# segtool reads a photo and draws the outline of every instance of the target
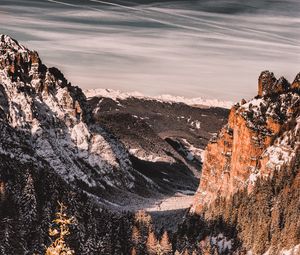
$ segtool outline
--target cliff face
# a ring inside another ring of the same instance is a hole
[[[299,73],[292,85],[283,77],[277,80],[272,73],[265,71],[260,76],[258,82],[258,96],[247,103],[244,100],[232,108],[230,112],[228,124],[222,128],[217,137],[211,140],[205,152],[205,160],[200,185],[196,195],[195,202],[193,210],[197,212],[201,211],[205,205],[209,205],[219,196],[228,198],[238,191],[246,188],[248,192],[251,192],[258,178],[266,178],[272,176],[275,170],[279,170],[287,166],[292,167],[299,149],[299,128],[300,124],[299,111],[300,102],[299,87]]]
[[[231,109],[228,122],[214,139],[207,146],[201,180],[191,212],[195,212],[208,222],[222,222],[221,233],[227,233],[228,238],[233,238],[237,252],[242,252],[248,251],[252,254],[279,254],[284,254],[283,250],[295,249],[300,241],[299,227],[300,223],[299,217],[300,209],[299,191],[300,163],[300,106],[299,73],[292,84],[288,83],[284,78],[276,79],[272,73],[265,71],[260,75],[258,82],[258,96],[248,102],[242,101]],[[228,232],[224,226],[232,226],[234,234]],[[214,234],[216,225],[211,228]]]

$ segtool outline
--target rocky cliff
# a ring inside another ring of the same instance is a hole
[[[298,244],[300,237],[296,226],[300,225],[298,214],[300,209],[298,188],[299,178],[300,138],[300,104],[299,73],[291,85],[284,77],[277,79],[270,71],[263,71],[260,76],[258,82],[258,96],[248,102],[243,100],[231,109],[228,122],[217,135],[211,140],[206,149],[203,170],[199,188],[196,194],[192,212],[202,215],[207,219],[222,219],[226,222],[232,224],[236,227],[239,239],[243,246],[257,254],[261,254],[271,247],[292,247]],[[289,241],[285,240],[287,236],[293,236]],[[286,204],[285,209],[280,205]],[[277,254],[274,250],[272,254]]]

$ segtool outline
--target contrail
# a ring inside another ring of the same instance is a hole
[[[236,30],[222,26],[217,25],[215,22],[207,22],[207,20],[200,18],[192,17],[187,15],[171,13],[167,11],[163,10],[159,10],[151,8],[147,9],[136,8],[110,2],[106,1],[98,0],[90,0],[88,1],[94,2],[101,3],[113,6],[127,9],[145,13],[148,14],[153,14],[153,12],[164,14],[175,17],[179,17],[196,21],[200,22],[199,21],[203,24],[205,24],[211,27],[218,28],[224,30],[236,31]],[[125,1],[128,3],[132,3],[133,4],[134,2]],[[189,27],[191,26],[179,25],[181,26]],[[149,18],[149,19],[156,20],[158,19]],[[178,25],[180,24],[173,23],[171,24],[175,24]],[[164,22],[166,21],[162,21],[160,22]],[[193,28],[197,29],[194,27],[193,27]],[[214,23],[216,24],[211,24]]]
[[[75,7],[79,8],[83,6],[80,6],[68,3],[58,1],[54,0],[46,0],[49,2],[60,4],[68,6]]]
[[[104,4],[118,7],[123,8],[124,8],[137,11],[141,11],[140,9],[136,8],[123,5],[115,3],[105,1],[97,0],[88,0],[91,2],[103,3]]]
[[[151,7],[147,9],[143,9],[139,8],[131,7],[125,5],[99,0],[88,0],[92,2],[102,3],[104,4],[135,11],[142,12],[147,14],[151,14],[154,12],[164,14],[166,14],[170,16],[183,18],[191,20],[191,21],[207,25],[208,26],[222,30],[227,30],[227,31],[247,33],[246,31],[253,31],[258,33],[270,39],[278,39],[278,40],[291,43],[293,45],[298,44],[295,41],[276,34],[272,34],[268,32],[255,30],[249,28],[245,28],[240,30],[226,27],[227,26],[221,26],[216,22],[208,22],[206,19],[197,17],[192,17],[187,15],[175,13],[171,13],[170,11],[160,9],[160,10],[154,9],[156,8]],[[186,28],[190,29],[193,28],[193,30],[197,29],[197,28],[189,26],[182,25],[175,23],[160,20],[152,18],[147,18],[153,21],[159,22],[163,24],[169,25],[173,24],[173,26],[180,26],[180,28]],[[132,4],[136,4],[134,2],[126,1],[126,3]]]
[[[158,19],[149,17],[145,17],[135,14],[133,14],[137,17],[144,20],[151,21],[165,25],[184,29],[191,30],[199,32],[203,32],[205,30],[196,27],[183,25]],[[142,9],[131,7],[124,5],[119,4],[106,1],[98,0],[88,0],[91,2],[101,3],[104,4],[117,7],[135,11],[142,12],[148,14],[152,14],[150,11]],[[81,7],[90,9],[95,10],[100,12],[104,12],[104,11],[91,7],[86,7],[84,6],[71,4],[59,1],[53,0],[49,0],[47,1],[65,5],[79,8]],[[209,23],[203,19],[200,19],[206,24],[212,27],[218,28],[223,30],[225,29],[229,30],[228,28],[215,25]],[[180,15],[166,13],[161,11],[153,10],[151,10],[160,13],[164,13],[173,16],[178,16]],[[184,15],[186,17],[190,17],[185,15]],[[126,14],[124,15],[129,15],[127,14]]]
[[[277,34],[273,34],[269,32],[265,31],[261,31],[249,28],[245,28],[241,30],[230,28],[223,26],[221,26],[217,23],[219,22],[208,22],[205,19],[197,17],[192,17],[187,15],[175,13],[170,13],[170,11],[164,10],[159,10],[155,9],[152,7],[148,8],[150,9],[157,12],[167,14],[171,16],[178,17],[180,17],[188,19],[195,21],[199,21],[203,24],[205,24],[209,26],[225,30],[236,32],[237,31],[241,32],[252,31],[256,33],[259,33],[266,36],[266,38],[274,39],[278,39],[285,42],[287,41],[291,43],[292,44],[297,44],[299,43],[295,41],[279,35]]]
[[[105,12],[101,10],[93,7],[78,5],[73,4],[60,1],[54,0],[46,0],[46,1],[59,4],[68,6],[72,7],[81,8],[93,10],[100,12],[104,13],[102,12]]]
[[[178,24],[153,18],[140,16],[140,15],[135,14],[133,15],[141,19],[156,22],[165,25],[181,28],[195,31],[202,32],[203,32],[203,29],[200,29],[195,27]],[[147,11],[140,9],[123,5],[118,4],[110,2],[98,0],[88,0],[91,2],[103,3],[104,4],[127,9],[142,12],[149,14],[149,11]],[[127,15],[128,17],[128,14]]]
[[[203,32],[203,29],[201,29],[194,27],[182,25],[170,22],[152,18],[148,17],[143,17],[139,15],[134,14],[134,16],[144,20],[151,21],[165,25],[179,28],[196,31],[199,32]],[[100,12],[105,12],[97,8],[81,6],[81,5],[70,4],[65,2],[53,0],[48,0],[46,1],[64,5],[80,8],[85,8],[94,10]],[[114,6],[121,8],[131,9],[132,10],[138,11],[140,10],[132,7],[129,7],[113,3],[99,0],[88,0],[92,2],[97,2],[109,5]],[[121,14],[124,15],[128,16],[128,14]]]
[[[200,32],[204,32],[205,30],[197,27],[184,25],[163,20],[149,17],[144,17],[137,14],[133,13],[134,16],[141,19],[158,23],[164,25],[175,27],[192,31]],[[93,2],[100,3],[116,7],[134,11],[141,12],[148,14],[152,14],[150,11],[142,9],[105,1],[99,0],[87,0]],[[250,39],[244,39],[240,36],[238,37],[233,35],[229,36],[229,37],[225,34],[221,32],[211,31],[212,34],[218,35],[222,35],[225,37],[222,39],[228,39],[243,42],[251,42],[256,43],[261,42],[263,45],[262,40]],[[84,8],[94,10],[98,12],[106,12],[97,8],[78,5],[68,3],[60,1],[54,0],[46,0],[51,2],[65,5],[80,8]],[[238,30],[220,26],[209,23],[203,19],[198,18],[200,19],[197,21],[202,21],[206,25],[222,30],[226,30],[235,32]],[[173,14],[166,11],[154,10],[154,11],[167,14],[167,15],[188,17],[190,16],[178,14]],[[268,32],[262,32],[261,30],[261,34],[265,34],[266,38],[271,38],[284,39],[280,36],[268,36]],[[285,42],[290,41],[291,45],[297,47],[292,40],[286,39]],[[127,16],[130,14],[122,13],[120,14]],[[239,30],[242,33],[246,33],[246,31]],[[282,45],[281,43],[277,42],[276,45]],[[215,38],[211,35],[210,36],[211,38]],[[249,28],[248,30],[252,31]]]

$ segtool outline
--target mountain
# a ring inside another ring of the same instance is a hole
[[[149,100],[131,97],[123,100],[117,100],[96,96],[87,98],[80,88],[72,85],[56,67],[49,68],[43,64],[37,52],[28,49],[8,36],[0,34],[0,126],[1,130],[0,149],[0,254],[43,254],[46,246],[51,242],[48,236],[48,231],[57,208],[57,201],[63,201],[77,221],[71,232],[77,233],[68,239],[71,247],[79,254],[128,254],[132,244],[130,240],[135,210],[154,205],[159,198],[177,193],[194,193],[197,187],[202,163],[201,153],[210,139],[226,121],[228,110],[216,107],[189,106],[183,103],[172,103],[159,100]]]
[[[223,108],[203,105],[203,101],[168,97],[150,98],[135,94],[123,94],[109,90],[85,91],[71,85],[57,68],[49,68],[43,64],[37,52],[28,49],[6,35],[0,36],[0,254],[43,254],[52,241],[48,234],[49,227],[55,226],[53,221],[59,200],[67,206],[68,212],[76,221],[71,227],[71,234],[66,241],[76,254],[146,254],[157,253],[163,249],[166,254],[205,254],[280,254],[298,254],[300,249],[300,199],[300,73],[291,84],[283,77],[276,79],[273,73],[266,71],[262,72],[258,81],[258,95],[247,103],[244,99],[229,110]],[[198,187],[191,209],[187,212],[188,202]]]
[[[34,151],[34,155],[28,156],[25,151],[17,153],[9,147],[1,150],[7,155],[14,155],[15,159],[26,162],[38,162],[40,158],[46,161],[54,171],[64,178],[67,182],[82,189],[90,194],[103,197],[121,189],[128,191],[135,191],[139,189],[137,183],[151,190],[153,185],[139,173],[134,170],[128,158],[128,152],[115,138],[94,123],[84,95],[80,88],[72,86],[57,68],[47,68],[41,61],[37,53],[26,48],[7,36],[1,35],[1,54],[0,58],[1,76],[0,80],[1,86],[1,115],[3,124],[23,133],[23,137]]]
[[[0,152],[0,223],[1,227],[0,236],[0,254],[44,254],[45,248],[51,241],[48,236],[48,231],[57,208],[57,202],[61,201],[66,204],[72,214],[76,217],[77,223],[72,229],[76,234],[69,240],[72,247],[79,254],[92,254],[96,250],[106,254],[120,254],[119,251],[129,251],[128,243],[132,216],[121,215],[110,212],[106,209],[110,203],[111,197],[122,196],[131,197],[135,194],[149,194],[154,188],[152,183],[133,168],[128,157],[128,153],[122,144],[116,140],[113,136],[94,124],[84,95],[80,89],[71,85],[57,68],[47,68],[41,61],[37,53],[26,48],[8,36],[0,35],[0,125],[1,129]],[[119,235],[118,243],[112,239],[112,235]]]
[[[258,82],[258,95],[248,102],[244,100],[232,107],[229,117],[228,122],[208,145],[205,152],[205,158],[200,183],[191,212],[201,215],[205,221],[218,221],[218,230],[224,233],[225,226],[230,227],[232,231],[227,231],[227,238],[235,241],[235,248],[240,251],[247,251],[251,254],[293,254],[282,252],[288,250],[296,252],[300,240],[299,229],[300,220],[299,216],[300,210],[300,181],[300,104],[299,73],[291,85],[283,76],[277,80],[272,72],[265,71],[260,74]]]
[[[190,182],[195,184],[189,189],[195,189],[197,180],[192,172],[198,173],[201,168],[201,158],[193,152],[188,150],[192,145],[186,140],[186,146],[179,145],[183,151],[179,153],[163,139],[172,137],[166,135],[162,138],[157,135],[156,127],[166,125],[167,120],[162,121],[150,120],[158,123],[148,123],[142,119],[147,118],[149,110],[145,107],[140,109],[139,118],[134,113],[133,108],[138,109],[138,105],[143,105],[145,100],[131,99],[136,104],[127,107],[128,111],[118,111],[118,105],[111,100],[99,100],[98,96],[87,101],[80,88],[72,86],[57,68],[47,68],[41,61],[37,52],[31,51],[7,36],[2,34],[0,64],[1,118],[2,124],[24,133],[24,139],[35,153],[29,157],[24,151],[17,153],[9,147],[1,150],[4,154],[13,155],[18,160],[26,162],[38,162],[40,158],[48,162],[51,167],[70,184],[80,188],[89,194],[115,201],[113,194],[117,193],[119,198],[119,190],[144,196],[148,196],[156,192],[166,192],[163,187],[169,184],[159,184],[151,180],[152,173],[145,172],[141,173],[139,165],[149,163],[150,170],[161,164],[167,173],[165,177],[176,175],[174,181],[186,178],[185,184]],[[203,109],[190,107],[183,104],[175,104],[153,101],[149,107],[153,107],[152,112],[168,106],[173,115],[171,125],[177,122],[176,112],[172,109],[175,105],[177,109],[184,108],[183,113],[191,111],[203,120],[202,113],[209,115],[216,115],[214,132],[221,126],[226,116],[227,111],[217,108]],[[195,151],[201,151],[212,134],[208,133],[209,128],[204,124],[203,132],[204,140]],[[186,129],[195,129],[189,133],[195,133],[200,121],[190,119],[190,123],[180,124]],[[99,122],[99,112],[103,113]],[[16,142],[23,144],[22,140]],[[130,125],[132,129],[129,133]]]
[[[284,168],[289,167],[294,167],[298,155],[299,147],[299,132],[300,122],[299,113],[300,109],[299,82],[299,74],[291,85],[283,76],[278,81],[270,71],[265,71],[259,76],[258,95],[255,99],[248,102],[243,101],[232,108],[229,117],[228,124],[221,130],[216,139],[209,144],[206,150],[206,155],[201,182],[197,198],[199,206],[209,204],[215,200],[218,194],[224,194],[227,199],[240,189],[246,188],[250,194],[258,178],[267,178],[273,175],[275,171],[280,171]],[[205,195],[201,193],[206,191]]]

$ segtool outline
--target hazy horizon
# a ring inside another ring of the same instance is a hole
[[[94,0],[50,0],[46,1],[0,0],[0,33],[8,34],[29,48],[38,51],[44,63],[49,66],[55,66],[61,69],[68,80],[82,88],[107,88],[125,91],[136,91],[152,96],[167,94],[189,97],[203,97],[234,101],[255,96],[257,87],[257,79],[260,72],[267,69],[274,72],[277,77],[283,76],[292,81],[299,71],[300,57],[300,20],[298,16],[300,5],[296,0],[280,1],[260,1],[216,0],[160,2],[142,1],[138,2],[120,1],[111,2]]]

